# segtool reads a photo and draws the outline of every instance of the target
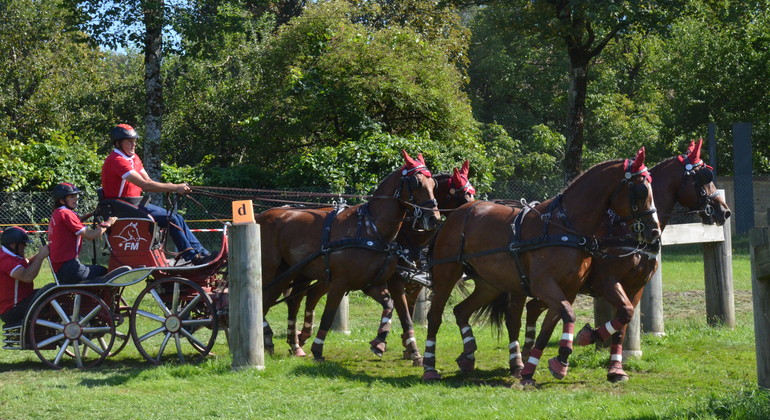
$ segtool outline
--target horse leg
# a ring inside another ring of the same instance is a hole
[[[560,288],[554,282],[546,293],[538,293],[549,307],[549,311],[544,321],[534,347],[530,352],[530,356],[522,372],[522,384],[529,385],[534,383],[533,374],[545,347],[557,323],[561,318],[563,325],[562,337],[559,343],[559,352],[557,357],[548,360],[548,366],[551,373],[556,379],[563,379],[568,373],[568,359],[574,348],[572,348],[576,316],[570,303],[564,296]]]
[[[413,322],[404,280],[398,273],[394,273],[388,281],[388,287],[391,293],[393,300],[393,305],[398,316],[403,330],[401,337],[404,349],[402,357],[403,360],[412,360],[413,366],[422,366],[423,359],[417,347],[414,332]]]
[[[457,325],[460,330],[463,343],[463,351],[455,360],[462,373],[471,373],[475,368],[475,353],[477,346],[473,332],[469,322],[473,313],[480,308],[492,302],[500,294],[500,290],[482,281],[477,281],[473,292],[466,298],[454,307],[453,312],[455,316]]]
[[[367,289],[365,293],[376,301],[381,304],[382,308],[381,320],[376,338],[370,341],[371,350],[377,357],[382,357],[387,348],[387,337],[391,329],[392,319],[394,304],[389,292],[386,286],[374,286]]]
[[[518,295],[513,295],[507,292],[508,304],[506,310],[505,323],[509,338],[509,370],[511,375],[516,378],[521,378],[521,372],[524,366],[520,345],[518,340],[521,328],[521,317],[526,297]]]
[[[316,283],[312,288],[307,291],[305,301],[305,305],[304,320],[302,329],[299,333],[298,338],[299,346],[303,347],[306,342],[312,335],[315,308],[320,300],[328,291],[328,282],[323,282],[321,283]]]
[[[315,361],[322,362],[325,360],[323,356],[323,348],[326,337],[333,324],[336,313],[345,292],[345,290],[340,287],[331,287],[328,293],[325,307],[321,319],[318,331],[311,347],[311,351]]]
[[[442,322],[443,311],[452,291],[462,275],[462,266],[455,263],[445,263],[433,267],[432,271],[434,283],[434,291],[432,300],[428,315],[428,325],[423,364],[424,370],[422,379],[426,381],[440,379],[441,377],[436,370],[436,336]]]
[[[290,345],[289,354],[298,357],[302,357],[306,356],[305,352],[302,349],[298,341],[298,333],[296,327],[297,316],[302,300],[306,293],[301,293],[296,295],[290,295],[286,300],[288,314],[287,315],[287,343]]]
[[[537,330],[536,328],[538,319],[543,312],[548,308],[543,302],[535,298],[529,300],[526,304],[526,311],[527,313],[525,331],[525,343],[522,349],[522,360],[528,358],[529,354],[535,343]]]

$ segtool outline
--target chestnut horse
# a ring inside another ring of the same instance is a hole
[[[420,154],[415,160],[402,150],[405,165],[392,173],[383,180],[366,203],[348,208],[332,210],[324,209],[273,208],[260,214],[255,218],[261,229],[263,290],[263,307],[266,314],[284,290],[291,288],[295,278],[318,279],[329,283],[328,295],[319,329],[311,349],[316,360],[323,360],[323,344],[343,295],[352,290],[362,290],[382,305],[383,314],[378,336],[370,343],[376,347],[387,336],[393,304],[385,283],[395,268],[399,247],[394,241],[409,211],[414,228],[429,230],[436,229],[440,216],[434,196],[435,181]]]
[[[644,287],[657,269],[656,256],[659,250],[659,243],[652,247],[632,242],[624,244],[610,242],[602,244],[601,257],[594,259],[589,277],[580,292],[596,297],[604,297],[608,303],[617,309],[615,318],[595,330],[587,324],[578,334],[578,345],[586,345],[611,338],[610,361],[607,378],[611,382],[627,381],[628,377],[622,367],[622,345],[627,327],[641,298]],[[700,213],[703,223],[723,225],[730,216],[730,209],[719,195],[713,182],[713,170],[700,159],[701,141],[692,142],[684,154],[661,162],[650,170],[653,194],[660,219],[661,232],[668,223],[677,202],[691,211]],[[510,302],[498,298],[487,310],[494,324],[500,325],[503,313],[507,312],[506,322],[510,343],[510,368],[513,375],[518,377],[523,367],[518,340],[523,298],[517,298]],[[526,356],[533,347],[542,351],[549,337],[539,337],[535,343],[535,328],[538,317],[547,308],[542,301],[533,298],[527,304],[526,341],[521,353]],[[599,231],[598,237],[609,235],[612,230],[625,229],[607,218]],[[559,318],[550,313],[541,329],[541,336],[547,328],[545,324],[555,325]]]
[[[402,249],[401,259],[408,267],[398,265],[395,272],[387,280],[388,289],[393,299],[394,306],[403,329],[402,344],[405,349],[403,356],[405,360],[412,360],[415,366],[422,366],[422,357],[417,347],[411,315],[418,295],[423,285],[411,279],[416,271],[421,268],[420,253],[436,232],[423,229],[416,229],[410,225],[406,225],[399,231],[396,241]],[[285,299],[288,306],[288,323],[287,342],[290,347],[290,354],[300,357],[306,356],[302,346],[312,334],[315,307],[320,299],[327,293],[329,284],[325,282],[317,282],[311,286],[302,286],[303,281],[309,285],[310,279],[296,279],[295,289],[299,287],[301,291],[289,291],[290,296]],[[460,169],[454,168],[452,174],[438,174],[434,176],[436,183],[435,195],[440,212],[450,211],[474,199],[475,190],[468,180],[469,172],[469,162],[467,159]],[[296,328],[296,321],[303,296],[305,299],[304,323],[300,332]],[[373,345],[371,349],[377,356],[383,356],[383,345],[378,347]],[[272,347],[272,339],[265,347]]]
[[[522,210],[487,202],[474,202],[462,206],[449,217],[437,235],[433,249],[432,273],[434,285],[433,301],[428,316],[428,329],[424,359],[424,380],[440,379],[436,369],[436,338],[445,305],[455,285],[465,270],[477,283],[472,294],[453,309],[463,339],[464,349],[458,360],[462,370],[472,369],[476,347],[469,319],[474,311],[495,299],[501,290],[520,296],[534,296],[546,303],[563,320],[563,333],[558,357],[549,360],[549,367],[562,377],[566,375],[568,358],[572,350],[575,314],[571,304],[588,274],[591,264],[591,252],[595,251],[596,240],[590,235],[597,231],[608,210],[614,211],[619,217],[632,222],[638,239],[649,244],[659,238],[659,228],[642,147],[633,162],[626,160],[609,161],[596,165],[579,176],[559,195],[542,203],[535,203]],[[530,384],[540,355],[533,350],[524,372],[525,384]],[[492,287],[477,287],[482,284]]]

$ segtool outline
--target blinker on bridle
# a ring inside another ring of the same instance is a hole
[[[401,172],[401,185],[396,191],[394,195],[395,198],[400,199],[400,192],[405,182],[409,192],[409,204],[411,204],[413,217],[412,224],[414,229],[417,230],[417,221],[425,217],[423,214],[423,208],[430,208],[437,207],[437,200],[433,199],[428,200],[422,203],[416,203],[413,193],[419,186],[416,176],[417,171],[421,173],[427,172],[426,177],[430,177],[430,173],[426,165],[420,165],[409,169],[404,168]]]
[[[690,210],[701,211],[708,217],[712,217],[715,212],[714,207],[712,203],[718,194],[718,190],[711,194],[707,194],[705,186],[713,181],[714,177],[713,172],[713,168],[705,164],[703,160],[692,163],[687,155],[682,155],[680,159],[685,168],[685,177],[683,183],[690,176],[695,184],[699,189],[698,194],[698,203],[701,209],[692,209]],[[702,168],[699,170],[695,169]]]

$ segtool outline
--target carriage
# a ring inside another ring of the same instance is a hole
[[[222,230],[222,245],[214,260],[202,265],[179,264],[164,247],[168,229],[160,229],[154,219],[135,204],[121,199],[101,200],[96,215],[103,217],[116,216],[119,220],[107,230],[106,247],[109,251],[109,271],[105,276],[77,284],[60,284],[54,273],[55,282],[40,289],[22,322],[3,326],[3,348],[11,350],[33,350],[46,365],[56,369],[64,367],[90,368],[99,364],[106,358],[121,351],[130,339],[144,358],[150,363],[159,364],[166,360],[175,359],[182,363],[199,360],[207,356],[214,345],[220,328],[227,328],[227,224]],[[142,282],[146,285],[129,306],[124,298],[125,288]]]

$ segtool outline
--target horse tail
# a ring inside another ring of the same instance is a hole
[[[491,325],[499,337],[502,333],[505,322],[505,318],[510,302],[510,293],[506,292],[502,292],[491,302],[477,310],[474,314],[473,319],[474,324],[478,323]]]

